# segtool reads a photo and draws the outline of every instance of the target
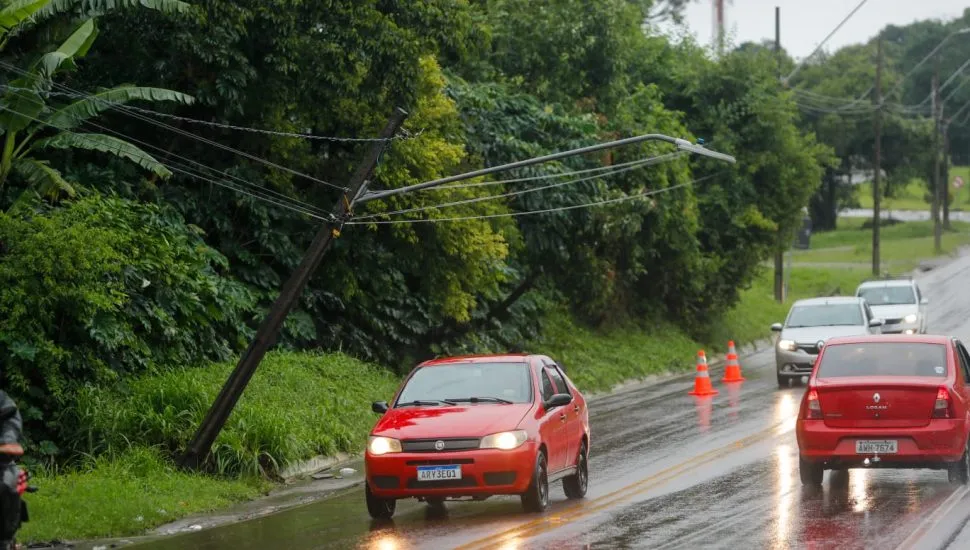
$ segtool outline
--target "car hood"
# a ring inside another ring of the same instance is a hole
[[[476,404],[465,406],[424,407],[410,407],[390,409],[377,423],[371,434],[400,439],[419,439],[465,437],[480,437],[494,433],[516,429],[522,419],[532,408],[533,404]]]
[[[865,335],[869,333],[866,327],[862,326],[822,326],[818,327],[784,328],[779,338],[794,341],[799,344],[814,344],[821,340],[827,340],[832,337]]]
[[[873,313],[877,318],[888,319],[900,319],[910,314],[918,314],[918,306],[914,304],[903,304],[901,305],[892,305],[870,306]]]

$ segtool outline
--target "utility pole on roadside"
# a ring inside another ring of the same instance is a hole
[[[933,152],[934,156],[933,190],[932,215],[934,226],[934,249],[936,254],[940,254],[942,250],[941,242],[942,236],[942,229],[940,211],[941,200],[940,165],[940,145],[941,123],[943,107],[941,103],[939,85],[940,55],[937,53],[932,83],[934,127]]]
[[[395,135],[407,116],[403,109],[397,108],[393,113],[361,164],[352,176],[347,190],[337,201],[332,210],[332,222],[328,222],[319,229],[298,267],[284,285],[281,292],[258,329],[254,338],[230,375],[194,436],[180,462],[184,468],[196,469],[204,462],[214,442],[268,349],[273,345],[288,314],[303,292],[307,284],[326,253],[340,234],[340,229],[358,197],[366,190],[367,184],[389,139]]]
[[[777,302],[784,302],[786,298],[785,285],[784,247],[787,234],[782,227],[778,229],[776,248],[774,256],[774,295]],[[775,52],[778,65],[779,78],[781,78],[781,61],[780,18],[780,6],[775,6]]]
[[[873,88],[873,103],[875,107],[875,113],[874,130],[875,134],[874,157],[874,175],[872,188],[873,196],[872,256],[872,274],[877,278],[880,274],[880,239],[881,207],[881,151],[882,129],[882,107],[881,84],[883,61],[883,40],[881,35],[878,40],[877,53],[877,62],[874,87]]]
[[[949,179],[949,156],[950,150],[949,131],[949,127],[954,117],[949,117],[942,122],[942,139],[943,143],[942,160],[942,176],[941,180],[942,188],[942,205],[943,215],[942,226],[943,230],[951,230],[949,215],[950,189]]]

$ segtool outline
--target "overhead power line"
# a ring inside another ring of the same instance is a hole
[[[335,142],[341,142],[362,143],[414,139],[422,135],[423,129],[412,134],[402,127],[402,133],[387,139],[377,138],[362,138],[327,136],[305,133],[286,132],[252,127],[235,125],[221,122],[208,121],[166,113],[154,110],[102,99],[104,103],[112,105],[117,108],[123,106],[129,110],[145,114],[187,123],[207,126],[227,130],[256,133],[282,137]],[[82,92],[59,92],[51,91],[44,94],[54,97],[63,97],[77,99],[86,99],[90,96]],[[32,89],[3,85],[0,89],[14,91],[22,91],[35,92]]]
[[[806,62],[817,54],[831,37],[847,22],[866,4],[868,0],[862,0],[817,46],[813,52],[799,62],[790,74],[782,80],[787,83],[799,72]]]
[[[346,192],[346,188],[279,164],[258,156],[234,148],[153,119],[130,110],[127,106],[121,105],[114,108],[119,112],[137,120],[140,120],[165,129],[177,134],[242,157],[314,182]],[[84,93],[61,84],[53,83],[55,87],[71,92],[81,94],[88,99],[105,104],[104,100],[93,95]],[[4,67],[23,75],[29,75],[30,73],[6,62],[0,60],[0,66]]]
[[[320,209],[272,190],[266,189],[231,175],[235,179],[252,188],[248,190],[231,183],[224,179],[217,179],[197,172],[181,163],[174,163],[170,160],[166,161],[158,160],[160,164],[172,171],[186,175],[279,207],[323,221],[332,221],[332,219],[321,215]],[[86,121],[84,124],[113,134],[121,138],[149,147],[161,149],[150,144],[145,143],[108,128]],[[18,115],[55,129],[60,129],[45,121],[13,109],[0,105],[0,110],[7,111]],[[172,154],[171,155],[215,172],[216,171],[190,159]]]

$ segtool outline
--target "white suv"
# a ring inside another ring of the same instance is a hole
[[[885,323],[882,328],[883,333],[925,334],[927,329],[926,306],[929,302],[922,294],[916,282],[909,278],[891,279],[867,281],[861,284],[856,291],[856,296],[864,298],[868,303],[876,316],[884,319]]]

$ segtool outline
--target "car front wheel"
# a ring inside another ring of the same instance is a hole
[[[526,511],[538,513],[543,511],[548,507],[549,490],[546,456],[541,450],[537,455],[531,482],[526,492],[521,495],[522,505]]]
[[[567,477],[563,479],[563,488],[566,496],[570,499],[579,499],[584,498],[587,492],[588,484],[588,452],[587,445],[584,440],[580,448],[576,466],[577,470],[576,474]]]
[[[365,496],[367,508],[370,515],[373,519],[387,520],[393,517],[396,507],[396,500],[382,498],[375,495],[371,492],[369,485],[365,481]]]

